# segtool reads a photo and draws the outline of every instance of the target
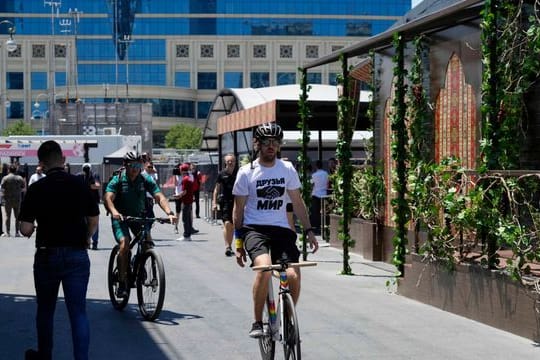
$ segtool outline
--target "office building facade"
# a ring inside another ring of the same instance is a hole
[[[298,67],[309,61],[328,54],[385,30],[410,9],[410,0],[381,0],[376,2],[352,0],[335,2],[324,0],[260,0],[256,1],[234,0],[50,0],[3,0],[0,4],[0,125],[2,129],[21,119],[29,123],[39,132],[50,132],[40,123],[46,118],[53,103],[78,102],[101,104],[130,103],[151,103],[154,146],[162,146],[164,135],[170,127],[180,122],[203,127],[212,101],[221,88],[262,87],[297,83]],[[309,73],[309,82],[319,84],[334,84],[339,68],[334,64]],[[13,37],[17,44],[16,50],[8,52],[3,39],[8,39],[11,23],[16,28]]]

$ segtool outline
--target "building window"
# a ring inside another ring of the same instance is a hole
[[[279,87],[279,85],[283,85],[296,84],[296,74],[293,72],[278,72],[277,74],[276,83]]]
[[[5,75],[7,75],[7,89],[11,90],[14,89],[23,89],[24,80],[23,82],[24,77],[23,72],[9,72]]]
[[[269,73],[267,72],[252,72],[250,75],[250,87],[255,88],[269,87]]]
[[[240,45],[227,45],[227,57],[230,58],[239,58],[240,56]]]
[[[319,56],[319,47],[316,45],[307,45],[306,48],[306,58],[318,58]]]
[[[207,45],[201,45],[200,50],[200,57],[203,58],[213,58],[214,56],[214,46],[209,44],[205,44]]]
[[[35,58],[45,58],[45,45],[43,44],[35,44],[33,45],[32,46],[32,57]]]
[[[190,76],[190,72],[176,72],[175,75],[175,86],[178,87],[187,88],[191,88]]]
[[[337,79],[338,73],[332,72],[328,74],[328,84],[330,85],[334,85],[334,86],[338,85]]]
[[[7,54],[9,58],[18,58],[22,57],[22,48],[20,44],[17,44],[17,48],[16,50],[12,52],[8,52],[8,54]]]
[[[188,58],[189,56],[189,45],[185,44],[180,44],[182,45],[176,45],[176,57],[181,58]]]
[[[58,86],[66,86],[66,76],[65,72],[55,72],[55,85]]]
[[[55,47],[55,57],[58,58],[65,58],[66,56],[66,46],[61,44],[55,44],[54,49]]]
[[[199,72],[197,75],[197,88],[200,89],[217,89],[217,74],[214,72]]]
[[[291,45],[280,45],[280,58],[292,58],[293,56],[293,46]]]
[[[11,100],[10,105],[7,109],[7,118],[10,119],[23,119],[24,117],[24,102],[20,101],[12,101]]]
[[[243,88],[243,73],[241,72],[225,72],[224,75],[224,87],[227,88]]]
[[[254,45],[253,48],[253,57],[256,58],[266,58],[266,45]]]
[[[198,103],[197,101],[197,118],[200,119],[206,119],[210,110],[211,106],[212,106],[212,102],[203,101],[199,101]]]
[[[322,84],[322,78],[321,73],[307,73],[307,82],[310,84]]]
[[[31,75],[31,86],[32,90],[40,90],[47,89],[47,73],[45,72],[32,72]]]

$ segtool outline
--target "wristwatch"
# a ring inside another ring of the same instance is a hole
[[[171,211],[167,214],[170,216],[174,216],[176,214],[172,211]]]

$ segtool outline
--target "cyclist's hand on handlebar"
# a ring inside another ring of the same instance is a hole
[[[319,247],[317,239],[313,232],[308,232],[308,236],[310,248],[311,248],[313,253],[315,253],[318,249]]]
[[[111,217],[114,219],[122,221],[124,221],[124,217],[120,213],[116,212],[115,213],[111,213]]]
[[[246,255],[245,249],[243,248],[237,248],[235,252],[236,258],[236,260],[239,266],[244,267],[247,260]]]

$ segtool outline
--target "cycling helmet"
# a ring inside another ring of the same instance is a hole
[[[125,154],[123,159],[125,163],[128,162],[138,162],[142,161],[142,158],[140,154],[136,151],[130,151]]]
[[[271,137],[281,140],[283,139],[283,132],[281,128],[278,124],[274,123],[265,123],[258,126],[255,131],[255,138],[260,139]]]

